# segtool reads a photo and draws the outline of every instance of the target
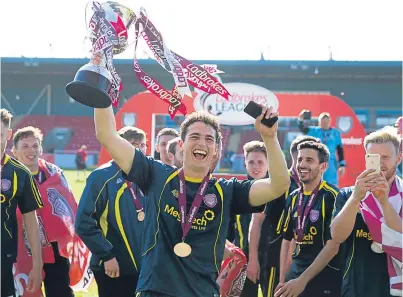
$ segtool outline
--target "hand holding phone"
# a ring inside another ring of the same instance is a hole
[[[249,101],[249,102],[244,109],[244,112],[256,119],[257,118],[261,115],[262,111],[262,107],[260,105],[253,101]],[[262,120],[261,123],[270,128],[274,126],[274,125],[278,120],[278,116],[277,116],[267,119],[265,116]]]
[[[366,169],[372,169],[376,170],[374,172],[369,174],[369,175],[380,174],[380,155],[378,154],[366,154],[365,158],[366,162]]]

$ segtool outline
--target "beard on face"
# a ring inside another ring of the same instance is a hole
[[[309,184],[315,180],[320,174],[320,170],[319,166],[315,168],[302,168],[304,169],[299,168],[299,170],[306,170],[306,169],[310,171],[309,174],[303,177],[300,176],[302,175],[299,175],[300,181],[304,183]]]
[[[383,168],[381,168],[381,170],[383,173],[387,181],[389,181],[396,173],[397,169],[398,168],[394,167],[390,169],[389,169],[385,167]]]

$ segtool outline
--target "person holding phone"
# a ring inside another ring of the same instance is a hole
[[[358,176],[353,187],[342,188],[335,202],[334,217],[331,227],[331,234],[334,241],[342,245],[345,252],[344,262],[342,266],[343,273],[342,292],[342,297],[359,297],[402,296],[402,291],[396,288],[401,284],[402,271],[391,264],[394,260],[389,253],[388,247],[383,244],[382,238],[392,238],[396,242],[401,242],[402,226],[402,192],[403,186],[402,179],[395,174],[402,157],[399,149],[400,139],[393,127],[385,127],[366,136],[364,142],[365,149],[367,154],[366,159],[367,169]],[[398,244],[392,248],[401,256],[402,252],[402,246]],[[379,223],[370,215],[368,211],[378,217]],[[380,234],[381,238],[380,245],[377,238]]]
[[[325,112],[321,113],[318,118],[318,126],[307,126],[307,122],[311,117],[311,111],[307,110],[302,110],[299,115],[299,122],[298,127],[302,133],[311,136],[318,138],[328,147],[330,154],[328,168],[324,174],[323,179],[329,183],[338,186],[338,174],[344,175],[346,163],[344,157],[344,151],[342,143],[340,131],[332,127],[331,126],[331,117],[329,113]]]

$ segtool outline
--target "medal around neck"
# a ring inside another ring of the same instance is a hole
[[[145,217],[145,215],[144,211],[139,211],[138,214],[137,218],[139,222],[140,222],[144,221]]]
[[[187,257],[191,254],[192,250],[191,246],[188,244],[184,242],[179,242],[181,243],[177,243],[174,247],[174,253],[179,257]]]
[[[192,251],[191,246],[184,242],[187,235],[191,228],[192,223],[195,218],[199,208],[203,200],[204,195],[207,189],[210,176],[209,172],[203,180],[191,205],[189,213],[187,212],[186,197],[186,190],[185,177],[184,173],[183,168],[178,171],[179,181],[179,185],[178,202],[182,232],[182,241],[174,246],[174,252],[177,256],[182,257],[186,257],[190,255]]]

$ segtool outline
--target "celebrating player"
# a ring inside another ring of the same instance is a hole
[[[312,297],[339,296],[341,281],[337,259],[331,264],[328,263],[338,254],[338,245],[333,243],[330,234],[330,225],[334,202],[338,192],[337,188],[322,180],[323,173],[327,168],[327,163],[329,159],[329,152],[326,146],[321,143],[308,141],[298,145],[297,171],[301,185],[301,187],[290,194],[286,203],[288,207],[286,220],[284,226],[284,236],[280,256],[280,282],[275,293],[275,297]],[[293,255],[291,267],[286,267],[286,262],[290,241],[294,238],[296,245]]]
[[[94,274],[98,287],[99,297],[130,297],[134,297],[141,264],[141,252],[143,229],[143,222],[145,218],[144,206],[144,196],[137,186],[124,180],[121,170],[115,162],[111,161],[93,171],[90,175],[80,201],[77,213],[76,230],[83,242],[88,246],[92,253],[90,266]],[[144,131],[134,127],[126,126],[118,131],[118,135],[145,154],[146,150],[146,136]]]
[[[249,274],[252,275],[253,280],[258,279],[262,290],[263,296],[272,297],[279,282],[280,266],[280,261],[279,257],[281,248],[282,238],[282,230],[284,219],[285,202],[288,194],[300,187],[299,177],[296,172],[296,168],[298,153],[297,148],[299,144],[309,141],[319,142],[319,140],[313,137],[300,135],[290,144],[290,152],[292,159],[292,164],[289,170],[290,182],[290,186],[287,192],[277,199],[267,204],[265,213],[257,213],[253,214],[251,224],[249,238],[249,261],[248,266]],[[295,247],[295,241],[289,248]]]
[[[364,143],[366,154],[380,154],[380,173],[376,175],[373,169],[367,169],[358,176],[354,187],[342,188],[335,202],[334,220],[331,226],[331,233],[334,240],[339,243],[343,243],[346,255],[342,270],[344,276],[342,284],[342,296],[357,297],[402,296],[402,272],[401,268],[402,244],[402,195],[403,183],[401,178],[396,175],[397,166],[401,161],[402,156],[399,148],[400,138],[392,127],[387,127],[365,136]],[[376,215],[375,219],[372,214]]]
[[[218,154],[218,146],[221,136],[221,129],[216,118],[206,113],[193,113],[187,116],[181,126],[180,133],[181,137],[180,146],[184,156],[183,167],[179,170],[145,156],[140,150],[136,149],[116,133],[113,109],[109,107],[104,109],[95,109],[95,124],[97,138],[130,180],[137,184],[147,196],[147,213],[145,225],[144,256],[137,289],[141,297],[157,296],[190,297],[219,296],[219,289],[216,281],[223,255],[229,218],[232,214],[262,211],[265,203],[278,197],[286,191],[289,185],[286,163],[277,138],[277,122],[271,129],[260,123],[263,117],[269,118],[278,115],[270,109],[264,108],[262,113],[255,122],[255,126],[265,143],[268,154],[269,167],[275,169],[270,171],[270,178],[255,181],[217,180],[211,176],[210,171],[213,158]]]
[[[67,251],[67,243],[73,243],[74,239],[71,232],[74,228],[74,213],[69,211],[77,208],[76,201],[68,189],[67,181],[64,176],[60,168],[55,165],[40,158],[42,154],[42,132],[37,128],[29,126],[17,130],[14,135],[12,152],[21,163],[28,167],[37,182],[44,201],[44,208],[37,213],[42,223],[40,232],[44,234],[42,244],[42,253],[50,256],[44,256],[44,262],[43,269],[45,273],[44,283],[44,287],[47,297],[70,297],[74,296],[70,284],[70,268],[69,255]],[[23,264],[24,258],[18,260],[20,270]],[[58,205],[62,212],[58,213],[58,211],[53,205]],[[57,189],[57,194],[53,190]]]
[[[42,281],[42,262],[41,243],[39,233],[39,228],[35,210],[44,206],[36,185],[28,168],[6,154],[7,141],[11,138],[12,132],[10,126],[12,115],[5,109],[1,109],[1,205],[1,224],[2,228],[1,239],[1,296],[16,296],[13,273],[13,265],[16,261],[17,255],[17,245],[18,231],[16,215],[17,205],[22,214],[29,244],[31,248],[32,262],[32,269],[29,273],[27,288],[28,292],[34,292],[40,288]]]
[[[255,282],[260,278],[255,274],[259,273],[254,269],[257,261],[258,253],[250,252],[248,244],[249,225],[250,225],[252,214],[248,213],[249,214],[236,215],[235,220],[235,238],[234,243],[240,247],[248,258],[247,276],[242,292],[241,296],[249,297],[257,296],[259,282]],[[252,141],[245,144],[243,148],[245,160],[245,165],[247,172],[247,176],[249,180],[255,180],[265,178],[267,178],[268,172],[267,150],[263,142],[256,141]]]

